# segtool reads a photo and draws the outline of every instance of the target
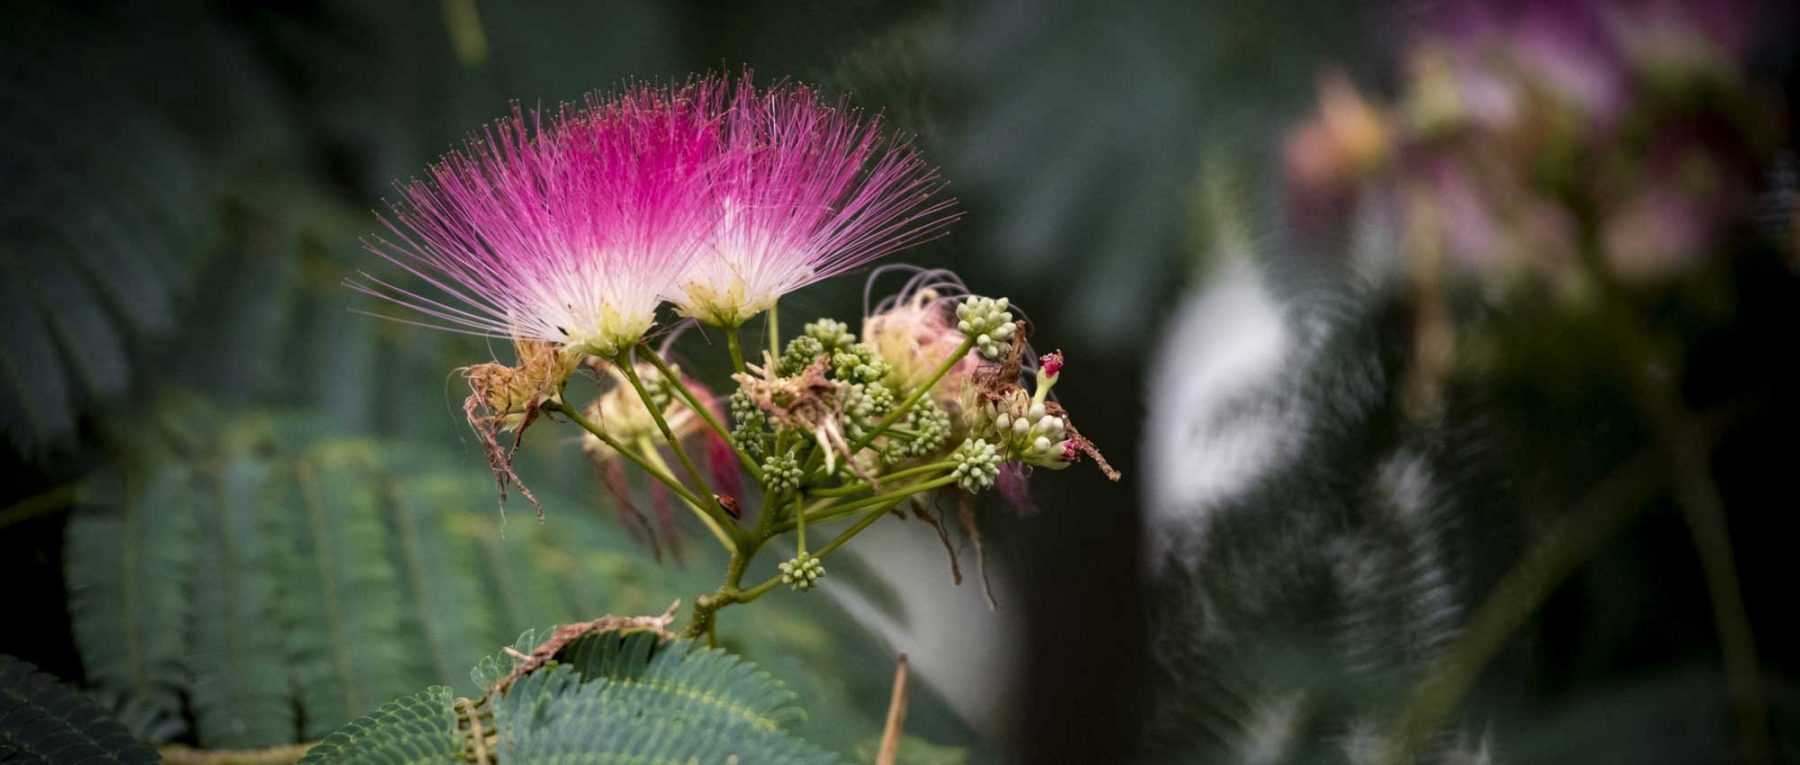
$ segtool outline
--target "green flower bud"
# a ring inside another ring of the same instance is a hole
[[[847,324],[826,317],[807,324],[803,328],[804,336],[812,338],[821,344],[824,351],[832,351],[849,346],[856,341]]]
[[[906,457],[922,457],[938,452],[946,444],[953,433],[953,425],[950,415],[928,396],[918,402],[903,421],[903,428],[915,436],[906,446]]]
[[[993,299],[977,296],[972,296],[957,306],[958,329],[968,338],[974,338],[976,347],[983,356],[991,360],[998,360],[1008,348],[1017,329],[1009,309],[1009,301],[1005,298]]]
[[[766,415],[747,394],[740,390],[732,393],[728,399],[733,425],[730,436],[732,445],[745,451],[755,457],[761,457],[764,439],[770,434]]]
[[[820,356],[826,354],[827,350],[823,343],[815,337],[808,335],[802,335],[789,341],[779,361],[778,373],[785,376],[797,374],[813,363]]]
[[[761,468],[763,485],[769,494],[778,494],[798,489],[804,473],[797,458],[790,452],[785,454],[774,455],[763,461]]]
[[[950,458],[958,464],[952,474],[956,479],[958,486],[969,493],[976,493],[991,487],[996,479],[1001,461],[1001,455],[993,445],[982,439],[971,439],[961,444]]]
[[[895,397],[891,388],[880,382],[852,384],[848,389],[845,399],[845,413],[855,420],[868,420],[886,415],[895,404]]]
[[[879,381],[889,374],[889,365],[879,357],[874,347],[864,343],[853,343],[832,354],[832,378],[841,381],[871,383]]]
[[[795,557],[778,565],[782,582],[797,591],[807,591],[813,588],[825,574],[822,560],[803,551]]]

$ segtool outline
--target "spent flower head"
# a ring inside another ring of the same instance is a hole
[[[945,361],[952,357],[964,339],[955,314],[957,305],[968,293],[960,279],[946,270],[916,270],[899,292],[880,301],[864,318],[861,337],[888,365],[889,381],[901,389],[909,390],[924,385]],[[931,396],[942,408],[953,409],[959,405],[964,388],[970,376],[981,363],[980,357],[971,353],[957,361],[932,390]],[[891,266],[880,269],[870,276],[868,290],[884,273],[909,267]]]
[[[526,429],[533,423],[546,405],[560,401],[565,382],[580,362],[580,355],[550,343],[522,339],[515,342],[517,357],[516,367],[493,361],[458,369],[472,389],[464,404],[464,412],[471,429],[477,434],[497,483],[503,509],[508,485],[516,485],[542,517],[542,506],[512,468],[513,457]],[[499,435],[506,432],[513,433],[512,444],[503,446]]]

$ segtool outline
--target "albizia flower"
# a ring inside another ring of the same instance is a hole
[[[903,390],[911,390],[929,383],[944,360],[952,356],[966,338],[956,325],[955,306],[968,297],[968,290],[956,275],[946,270],[917,270],[910,266],[889,265],[876,269],[865,286],[865,299],[878,278],[889,272],[914,270],[913,274],[897,294],[886,297],[871,309],[865,309],[861,339],[875,348],[878,356],[890,365],[889,379]],[[931,395],[940,406],[953,413],[959,411],[965,386],[982,361],[981,355],[971,353],[961,358],[932,388]]]
[[[636,342],[651,328],[660,298],[690,263],[714,216],[705,187],[708,169],[718,161],[721,87],[704,81],[677,87],[634,86],[612,101],[591,98],[583,108],[564,108],[545,125],[543,115],[517,110],[432,167],[426,179],[410,182],[384,222],[395,238],[370,240],[369,248],[435,286],[445,297],[430,297],[371,278],[360,289],[418,311],[431,326],[489,336],[543,341],[609,357]]]
[[[721,161],[708,195],[717,218],[701,254],[676,283],[668,298],[681,314],[712,325],[735,326],[771,307],[782,294],[861,266],[883,256],[938,236],[955,218],[953,200],[939,196],[944,184],[908,144],[882,138],[879,118],[865,117],[844,104],[824,104],[813,90],[787,83],[759,91],[747,74],[736,85],[723,125]]]

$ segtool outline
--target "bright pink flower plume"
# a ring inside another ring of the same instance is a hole
[[[410,182],[383,221],[393,236],[371,238],[368,248],[436,287],[444,297],[429,297],[367,276],[357,288],[419,312],[431,326],[489,336],[538,339],[609,355],[635,342],[652,326],[660,298],[696,256],[714,215],[706,192],[709,173],[719,162],[721,87],[704,80],[679,87],[634,86],[609,102],[591,98],[582,108],[566,107],[552,117],[515,110],[432,167],[426,179]]]
[[[825,103],[812,89],[785,83],[758,90],[747,74],[737,82],[722,127],[724,141],[720,169],[710,191],[718,219],[701,254],[678,281],[669,297],[679,313],[715,325],[733,326],[771,307],[782,294],[865,265],[880,257],[936,237],[957,217],[936,172],[906,144],[883,138],[879,118],[864,116],[844,103]]]

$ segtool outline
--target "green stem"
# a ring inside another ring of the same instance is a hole
[[[1647,453],[1628,463],[1596,486],[1535,545],[1487,596],[1469,621],[1468,627],[1417,686],[1394,724],[1382,762],[1395,765],[1414,762],[1433,735],[1456,713],[1460,703],[1513,633],[1529,619],[1573,572],[1595,554],[1630,519],[1646,506],[1652,494],[1663,478],[1653,454]]]
[[[727,444],[731,447],[741,463],[756,481],[760,483],[762,478],[760,466],[750,457],[746,451],[734,444],[729,433],[715,416],[709,407],[703,405],[659,353],[646,349],[646,355],[666,380],[674,381],[674,388],[687,406],[702,418],[705,423]]]
[[[68,483],[26,498],[0,512],[0,529],[43,515],[63,510],[75,504],[80,495],[80,487],[78,483]]]
[[[973,338],[967,338],[942,362],[924,385],[919,386],[903,401],[863,436],[849,451],[853,455],[865,448],[886,431],[888,427],[899,421],[925,396],[929,394],[936,385],[973,347],[975,342]]]
[[[1756,646],[1739,580],[1722,497],[1711,475],[1708,454],[1694,416],[1682,405],[1666,383],[1654,375],[1648,362],[1638,365],[1636,375],[1639,403],[1653,425],[1659,446],[1674,483],[1676,501],[1682,511],[1700,561],[1713,610],[1715,626],[1722,647],[1731,704],[1735,717],[1743,762],[1759,765],[1774,762],[1773,745]]]
[[[701,490],[709,494],[713,493],[707,481],[686,451],[680,440],[676,438],[663,415],[661,408],[655,405],[651,395],[642,383],[635,369],[634,355],[628,353],[614,360],[615,365],[619,367],[628,381],[638,394],[641,402],[652,417],[663,437],[677,457],[690,477]]]
[[[684,503],[690,506],[727,551],[735,551],[737,545],[731,534],[710,514],[699,504],[687,498],[683,498]],[[668,467],[659,454],[654,443],[647,436],[639,440],[638,445],[646,461],[656,466],[665,475],[670,472]]]
[[[544,411],[554,412],[562,415],[600,440],[605,444],[663,483],[672,491],[685,500],[697,503],[697,498],[688,487],[680,482],[670,474],[658,469],[633,450],[629,448],[571,407],[561,402],[553,400],[541,406]]]
[[[779,328],[777,308],[777,304],[772,303],[766,315],[770,359],[781,359],[779,340]]]
[[[726,337],[728,350],[735,373],[743,373],[747,370],[742,351],[738,325],[733,325],[725,328],[724,332]]]
[[[796,496],[794,504],[795,510],[795,521],[797,533],[797,552],[800,554],[805,554],[807,549],[806,540],[806,518],[803,511],[803,505],[798,496]]]
[[[559,401],[552,400],[543,406],[543,410],[559,413],[600,440],[614,451],[632,462],[647,473],[665,485],[688,505],[703,513],[714,503],[707,503],[702,500],[664,468],[659,467],[603,430],[574,409]],[[727,543],[726,548],[730,550],[735,548],[735,544]]]
[[[801,515],[809,524],[830,521],[852,513],[858,510],[879,505],[885,502],[897,501],[919,493],[947,486],[955,482],[955,476],[947,475],[931,480],[913,484],[892,492],[825,509],[815,513]],[[775,526],[774,533],[779,534],[797,527],[798,518]]]
[[[1727,682],[1743,761],[1756,765],[1773,762],[1774,750],[1756,646],[1738,576],[1722,499],[1712,476],[1709,455],[1695,439],[1703,426],[1685,405],[1667,377],[1656,374],[1655,369],[1677,367],[1660,351],[1654,331],[1646,326],[1628,291],[1601,258],[1597,231],[1590,214],[1583,228],[1583,264],[1606,298],[1602,305],[1613,315],[1638,408],[1647,417],[1674,484],[1676,502],[1682,511],[1700,561],[1723,654]]]
[[[886,496],[879,498],[884,503],[877,506],[813,554],[815,558],[823,559],[842,547],[884,515],[895,505],[906,499],[909,494],[900,497]],[[753,601],[780,583],[780,575],[775,575],[753,587],[738,593],[732,602],[745,603]]]
[[[953,469],[957,463],[953,462],[940,462],[904,469],[881,477],[882,481],[902,480],[947,469]],[[864,481],[859,481],[840,486],[818,489],[811,492],[811,496],[824,497],[846,496],[875,488],[874,484]]]
[[[717,611],[730,605],[753,602],[781,582],[778,574],[748,589],[741,588],[741,578],[750,560],[763,542],[795,526],[791,524],[774,524],[774,529],[768,534],[759,533],[757,541],[733,550],[731,566],[725,581],[717,591],[696,599],[692,619],[685,634],[692,639],[711,635],[715,625]],[[842,547],[877,520],[895,505],[916,494],[946,485],[955,481],[954,476],[945,476],[936,480],[920,483],[892,493],[843,506],[833,511],[846,513],[861,509],[873,509],[812,555],[823,559]],[[806,515],[797,507],[796,520]]]
[[[690,622],[683,635],[689,639],[706,638],[710,647],[717,647],[716,614],[718,610],[739,600],[742,593],[740,589],[741,579],[756,548],[756,543],[732,549],[725,580],[716,592],[696,598]]]

